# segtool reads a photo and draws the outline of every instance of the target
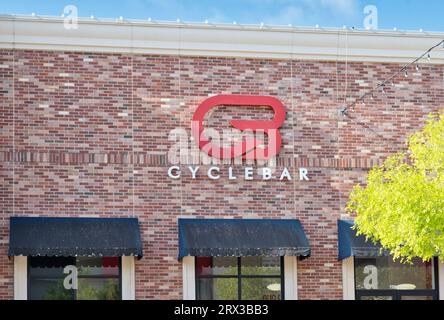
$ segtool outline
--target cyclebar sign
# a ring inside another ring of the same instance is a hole
[[[275,97],[265,96],[233,95],[216,95],[205,100],[199,105],[194,114],[191,123],[191,141],[208,157],[214,160],[206,172],[207,177],[212,180],[218,180],[221,176],[221,169],[213,164],[228,162],[232,163],[253,162],[262,162],[268,164],[257,169],[257,174],[261,180],[292,180],[289,168],[284,168],[278,171],[269,164],[275,163],[274,159],[278,154],[282,145],[282,138],[279,130],[285,122],[286,110],[282,102]],[[249,108],[269,106],[273,110],[274,116],[272,120],[248,120],[234,119],[229,122],[234,129],[241,135],[241,139],[233,140],[233,133],[221,135],[213,129],[204,127],[205,116],[213,109],[219,106]],[[168,176],[172,179],[180,179],[182,171],[180,166],[175,165],[168,168]],[[249,166],[243,169],[241,174],[245,180],[254,180],[255,167]],[[188,135],[181,132],[182,136],[173,149],[180,152],[178,159],[182,159],[184,145],[187,146],[187,136],[184,143],[183,135]],[[193,179],[197,179],[200,166],[186,166]],[[309,180],[307,168],[299,168],[299,180]],[[234,174],[233,166],[229,166],[226,173],[229,180],[237,180],[238,176]]]
[[[211,156],[220,159],[231,159],[241,157],[244,159],[267,160],[278,154],[281,147],[281,138],[279,128],[283,125],[286,115],[286,110],[282,103],[276,98],[263,96],[218,95],[207,99],[199,105],[193,117],[192,126],[192,134],[196,142],[198,142],[199,148]],[[230,124],[234,127],[244,132],[261,133],[267,134],[269,141],[267,148],[263,147],[264,141],[254,138],[246,138],[230,147],[223,147],[213,144],[206,136],[204,132],[203,123],[205,116],[211,109],[221,105],[227,106],[248,107],[253,107],[270,106],[274,112],[274,119],[270,121],[240,120],[231,120]]]

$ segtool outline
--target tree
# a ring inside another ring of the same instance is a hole
[[[408,151],[399,153],[386,159],[382,165],[373,168],[368,174],[366,186],[355,186],[352,191],[346,209],[348,213],[356,213],[355,226],[358,235],[361,234],[374,243],[378,242],[396,258],[404,262],[410,262],[413,258],[418,257],[426,261],[437,255],[444,260],[444,110],[438,114],[430,115],[423,130],[412,135],[407,141]]]

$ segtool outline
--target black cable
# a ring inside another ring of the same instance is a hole
[[[443,44],[444,44],[444,39],[437,44],[426,51],[420,56],[411,62],[405,65],[398,71],[366,93],[365,93],[353,102],[349,104],[340,111],[341,115],[346,116],[348,115],[348,111],[351,107],[352,111],[356,105],[359,101],[363,101],[368,96],[373,96],[373,94],[381,88],[384,88],[387,84],[392,82],[392,80],[399,76],[402,73],[407,71],[409,67],[415,64],[426,56],[430,57],[430,53],[435,49]]]

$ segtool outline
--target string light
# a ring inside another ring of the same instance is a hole
[[[407,64],[400,69],[387,79],[381,82],[368,92],[362,95],[353,102],[349,104],[340,110],[340,114],[347,117],[347,111],[350,109],[354,111],[355,107],[359,101],[362,101],[362,105],[365,106],[365,97],[369,96],[373,100],[375,91],[376,93],[381,87],[381,92],[385,93],[384,87],[388,84],[391,84],[392,87],[396,87],[395,86],[394,80],[403,73],[406,78],[408,77],[408,68],[415,65],[416,71],[420,69],[418,62],[425,57],[430,61],[431,57],[431,52],[438,47],[442,46],[444,49],[444,39],[436,45],[430,48],[421,55],[411,62]]]

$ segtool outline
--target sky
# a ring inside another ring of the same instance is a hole
[[[376,6],[377,12],[377,29],[386,30],[396,28],[400,30],[444,31],[444,20],[442,16],[444,9],[444,1],[439,0],[271,0],[119,0],[95,1],[91,0],[0,0],[0,14],[29,14],[34,13],[38,15],[61,16],[66,5],[76,5],[79,17],[114,18],[124,17],[126,19],[146,19],[174,21],[178,19],[185,22],[203,22],[207,20],[214,23],[222,23],[253,24],[280,25],[334,27],[353,27],[357,29],[364,29],[364,22],[367,15],[364,10],[368,5]]]

